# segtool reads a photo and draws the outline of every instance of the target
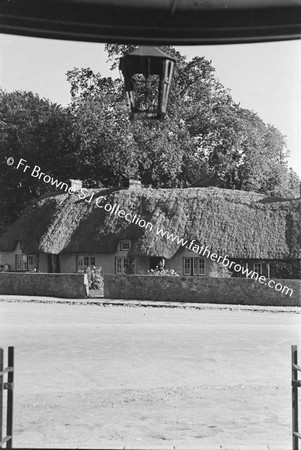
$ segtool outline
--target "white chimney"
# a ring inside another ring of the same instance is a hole
[[[70,179],[70,186],[74,192],[75,192],[79,191],[82,187],[82,181],[80,180]]]
[[[129,179],[129,189],[134,188],[142,188],[141,181],[136,179]]]

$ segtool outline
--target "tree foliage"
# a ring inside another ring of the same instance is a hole
[[[197,187],[216,186],[231,189],[250,190],[276,196],[298,197],[300,180],[295,172],[287,167],[288,152],[284,136],[274,126],[264,123],[256,113],[243,108],[233,101],[230,92],[219,82],[211,62],[202,57],[196,57],[189,61],[172,47],[163,45],[162,50],[176,58],[176,62],[168,106],[168,114],[162,123],[143,115],[134,121],[130,122],[123,81],[95,73],[89,68],[75,68],[67,72],[67,78],[70,84],[71,102],[66,109],[30,92],[0,92],[0,186],[3,224],[9,222],[15,218],[28,200],[40,195],[52,187],[22,172],[6,166],[6,157],[11,156],[17,160],[23,157],[30,166],[39,165],[44,172],[64,181],[70,178],[81,178],[87,186],[120,186],[129,178],[140,178],[143,184],[155,187]],[[121,44],[107,44],[108,59],[113,69],[118,66],[120,57],[135,47]],[[140,79],[138,85],[139,95],[143,98],[143,84]],[[148,86],[150,91],[155,87],[155,81],[151,79]]]
[[[216,186],[233,189],[253,190],[271,195],[284,195],[292,197],[296,194],[296,182],[292,183],[287,165],[288,153],[284,136],[274,127],[263,122],[256,113],[245,109],[233,101],[230,93],[218,80],[211,62],[202,57],[196,57],[189,61],[172,47],[162,46],[162,50],[176,58],[176,63],[166,119],[160,123],[143,116],[133,122],[129,121],[123,84],[119,79],[113,80],[94,73],[89,69],[75,69],[67,73],[71,85],[72,103],[71,108],[76,118],[81,142],[81,150],[88,160],[83,169],[83,177],[88,180],[90,173],[93,179],[108,185],[119,185],[128,176],[139,177],[144,184],[156,187],[165,187]],[[135,46],[115,44],[107,44],[106,48],[113,70],[118,66],[120,57]],[[142,96],[142,83],[136,86]]]
[[[44,183],[30,175],[35,165],[41,167],[42,171],[63,181],[76,174],[78,156],[77,151],[76,136],[74,132],[74,123],[71,114],[65,109],[44,99],[30,92],[17,91],[9,93],[0,90],[0,189],[1,195],[0,199],[2,212],[0,227],[12,221],[17,217],[27,201],[38,196],[51,189],[49,185]],[[20,167],[17,171],[16,166],[21,157],[26,161],[30,168],[24,174]],[[16,163],[11,167],[7,167],[7,157],[13,157]]]

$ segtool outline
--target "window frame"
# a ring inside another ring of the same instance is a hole
[[[131,247],[131,241],[129,240],[121,240],[120,243],[120,251],[129,251]],[[128,244],[128,248],[124,248],[125,244],[127,246]]]
[[[28,271],[37,269],[38,271],[39,267],[39,255],[37,254],[28,254],[27,257],[27,269]],[[30,261],[31,259],[31,263]]]
[[[121,275],[125,274],[126,266],[128,262],[128,258],[126,257],[121,256],[117,256],[116,258],[115,256],[115,274],[120,275]],[[121,271],[118,271],[118,265],[119,259],[122,263],[121,264]]]
[[[27,255],[22,253],[17,253],[19,254],[15,254],[15,271],[21,272],[29,270],[28,269],[28,264]]]
[[[89,255],[77,255],[77,271],[81,270],[85,270],[87,267],[91,266],[95,266],[95,261],[96,263],[95,256]],[[85,263],[87,262],[88,264]]]
[[[198,271],[197,275],[204,276],[205,274],[205,259],[203,258],[197,258],[198,260],[198,265],[197,269]]]
[[[254,263],[254,272],[258,273],[259,276],[262,276],[263,272],[263,264],[261,263]],[[260,270],[258,270],[260,271],[256,270],[256,266],[260,266]]]
[[[184,258],[183,256],[183,276],[205,276],[206,274],[206,265],[205,258],[185,256]],[[188,260],[189,262],[188,266],[187,264]],[[189,268],[188,267],[189,264]]]
[[[183,260],[183,275],[186,276],[191,276],[192,272],[192,258],[190,257],[184,257]],[[188,268],[186,267],[186,263],[189,262],[188,266],[190,267]],[[186,272],[188,271],[189,273]]]

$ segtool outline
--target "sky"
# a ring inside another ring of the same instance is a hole
[[[195,56],[202,56],[211,61],[216,70],[216,75],[225,87],[230,89],[233,99],[243,107],[253,110],[267,123],[272,124],[286,136],[288,147],[291,153],[288,164],[301,176],[301,40],[251,44],[175,47],[190,60]],[[75,67],[88,67],[104,76],[118,77],[118,71],[112,72],[103,44],[34,38],[1,34],[0,39],[0,88],[10,92],[14,90],[29,90],[64,106],[70,102],[70,90],[65,73]]]

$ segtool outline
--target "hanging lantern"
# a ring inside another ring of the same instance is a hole
[[[119,67],[123,75],[128,100],[131,111],[131,118],[134,120],[137,114],[144,114],[148,117],[163,120],[166,113],[169,94],[175,61],[175,57],[174,59],[156,47],[141,46],[121,58]]]

